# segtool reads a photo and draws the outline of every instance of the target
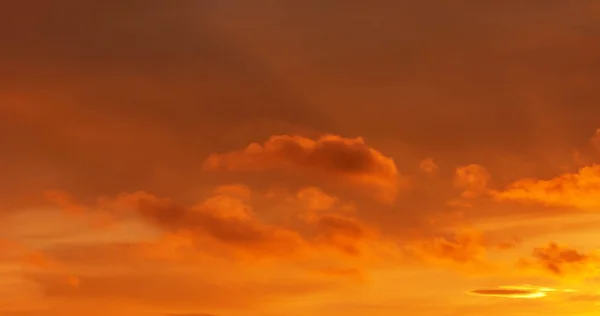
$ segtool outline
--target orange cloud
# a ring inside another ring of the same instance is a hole
[[[418,254],[424,258],[434,260],[441,260],[461,263],[476,262],[483,260],[486,254],[486,250],[482,234],[475,231],[464,231],[450,237],[437,237],[430,240],[425,240],[419,241],[416,248],[412,248]]]
[[[319,188],[315,187],[302,188],[293,196],[271,192],[267,198],[274,203],[273,199],[283,199],[281,207],[289,208],[292,216],[267,215],[260,209],[255,209],[252,202],[247,199],[249,190],[238,186],[221,186],[214,190],[214,194],[200,202],[190,206],[183,206],[170,199],[162,198],[143,192],[123,194],[114,199],[105,199],[100,202],[100,209],[118,218],[138,215],[167,233],[171,237],[166,242],[164,251],[166,257],[176,257],[169,248],[182,246],[195,248],[206,243],[224,246],[234,253],[265,257],[289,257],[315,254],[324,249],[332,249],[339,253],[355,256],[360,255],[368,242],[379,242],[375,228],[367,225],[353,215],[353,204],[343,203],[338,198],[329,195]],[[261,195],[256,195],[253,199],[260,201]]]
[[[424,172],[429,173],[433,173],[438,170],[438,165],[436,164],[432,158],[426,158],[419,163],[419,168]]]
[[[594,165],[582,168],[576,173],[568,173],[549,180],[524,179],[511,183],[505,190],[493,192],[493,196],[498,200],[540,204],[549,206],[568,207],[573,207],[588,210],[594,210],[600,207],[600,165]]]
[[[475,164],[459,167],[455,171],[454,185],[463,190],[461,197],[467,199],[475,198],[484,194],[487,190],[491,177],[485,167]]]
[[[265,255],[277,255],[292,254],[299,250],[303,242],[301,238],[296,232],[278,226],[263,224],[255,218],[252,207],[237,198],[224,195],[216,195],[192,207],[185,207],[178,205],[169,199],[159,198],[143,192],[121,195],[118,200],[124,200],[134,210],[153,223],[172,232],[189,232],[197,236],[206,236],[225,245],[233,246],[237,249]]]
[[[330,196],[322,191],[321,189],[314,187],[308,187],[300,190],[296,195],[299,200],[304,203],[308,210],[313,211],[322,211],[329,210],[338,202],[337,198]]]
[[[546,293],[531,290],[515,289],[495,288],[497,289],[479,289],[470,291],[469,294],[480,296],[497,297],[520,298],[535,298],[544,297]]]
[[[255,171],[274,169],[284,169],[301,168],[305,170],[318,172],[348,180],[366,190],[374,191],[375,196],[383,201],[391,202],[396,198],[399,182],[399,176],[396,165],[393,159],[385,156],[380,152],[368,146],[362,138],[345,138],[334,135],[328,135],[322,136],[315,140],[299,136],[278,135],[280,136],[273,136],[263,144],[253,143],[249,145],[243,150],[220,154],[212,154],[204,161],[204,168],[208,170]]]
[[[317,231],[317,242],[333,246],[350,255],[357,255],[362,251],[360,250],[361,242],[370,235],[370,231],[361,223],[357,220],[352,218],[338,215],[326,214],[327,215],[322,215],[313,220],[314,227]]]
[[[600,272],[600,258],[597,253],[583,253],[575,249],[559,245],[555,243],[551,243],[543,247],[534,248],[531,259],[521,259],[519,265],[523,267],[528,267],[539,268],[553,275],[563,277],[586,277],[598,275]]]
[[[474,230],[464,230],[451,234],[430,238],[426,238],[422,237],[418,240],[414,241],[406,248],[410,254],[416,256],[418,259],[435,264],[458,264],[459,267],[468,268],[487,268],[491,267],[488,255],[491,251],[503,251],[513,249],[518,243],[514,240],[502,240],[498,241],[488,238],[482,232]]]

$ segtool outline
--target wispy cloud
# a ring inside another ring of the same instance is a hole
[[[558,289],[545,287],[541,287],[526,285],[521,286],[501,286],[493,288],[488,288],[476,289],[468,291],[467,294],[476,296],[508,298],[531,299],[547,297],[548,293],[561,292],[574,292],[574,290],[566,289]]]

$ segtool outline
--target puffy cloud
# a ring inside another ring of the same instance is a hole
[[[524,203],[532,203],[550,206],[565,207],[573,207],[588,210],[597,210],[600,206],[600,165],[594,165],[581,168],[577,173],[568,173],[549,180],[523,179],[514,182],[508,186],[505,190],[493,192],[493,196],[499,200],[508,201],[514,201]]]
[[[433,173],[438,170],[438,166],[434,161],[432,158],[424,158],[419,164],[419,169],[426,173]]]
[[[322,189],[315,187],[306,187],[299,190],[293,195],[271,192],[263,196],[257,194],[251,198],[252,193],[248,187],[237,185],[218,186],[212,194],[200,202],[192,205],[182,205],[169,198],[161,198],[145,192],[123,193],[114,198],[102,198],[97,205],[88,206],[94,212],[87,212],[87,217],[98,212],[111,217],[114,224],[118,226],[121,220],[140,218],[165,233],[162,247],[153,246],[163,250],[157,251],[145,250],[156,257],[175,258],[173,248],[181,249],[187,247],[193,249],[205,247],[211,249],[222,247],[218,252],[228,249],[228,253],[246,256],[280,258],[293,256],[316,255],[319,251],[328,249],[343,254],[355,256],[362,255],[367,241],[380,242],[377,229],[362,222],[354,213],[354,206],[326,193]],[[291,216],[276,214],[269,215],[260,208],[265,202],[278,203],[279,207],[286,208]],[[255,209],[253,200],[258,201],[259,209]]]
[[[596,276],[600,271],[600,258],[596,252],[584,253],[572,248],[560,245],[556,243],[551,243],[542,247],[538,247],[533,250],[532,258],[523,258],[519,263],[520,266],[538,268],[553,275],[561,277],[574,278]]]
[[[264,144],[252,143],[243,150],[211,155],[204,161],[204,168],[208,170],[255,171],[274,169],[290,169],[299,168],[303,170],[318,172],[350,181],[364,190],[369,191],[383,201],[392,202],[397,195],[400,178],[396,165],[393,159],[368,146],[362,138],[346,138],[334,135],[324,135],[315,140],[299,136],[280,135],[269,138]]]
[[[327,194],[320,189],[315,187],[308,187],[300,190],[297,194],[297,198],[305,204],[308,210],[313,211],[321,211],[330,210],[338,201],[338,199]]]
[[[461,197],[467,199],[478,197],[482,195],[487,191],[489,182],[491,177],[485,167],[475,164],[470,164],[470,165],[458,167],[455,172],[454,185],[463,190]]]
[[[208,198],[203,202],[191,207],[180,206],[169,199],[159,198],[143,192],[121,195],[118,200],[129,206],[131,211],[137,212],[151,222],[171,232],[189,232],[196,236],[207,236],[213,240],[240,250],[267,255],[278,255],[293,254],[301,248],[303,242],[298,233],[275,225],[264,224],[254,217],[252,207],[237,198],[224,195],[218,195]]]

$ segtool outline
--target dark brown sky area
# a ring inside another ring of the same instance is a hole
[[[362,136],[384,152],[401,157],[400,169],[427,154],[445,158],[448,165],[470,162],[482,163],[492,170],[515,166],[527,175],[555,171],[546,169],[571,159],[573,148],[586,141],[598,125],[600,78],[600,7],[596,1],[368,1],[258,1],[34,1],[4,2],[0,11],[1,65],[0,139],[3,149],[0,186],[4,192],[34,187],[55,186],[85,191],[91,195],[149,186],[171,194],[193,184],[194,168],[209,152],[230,150],[274,134],[293,133],[316,134],[326,132],[350,136]]]

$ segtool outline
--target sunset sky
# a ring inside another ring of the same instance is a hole
[[[591,316],[600,314],[600,0],[258,0],[105,0],[17,0],[0,3],[0,316],[460,316]]]

